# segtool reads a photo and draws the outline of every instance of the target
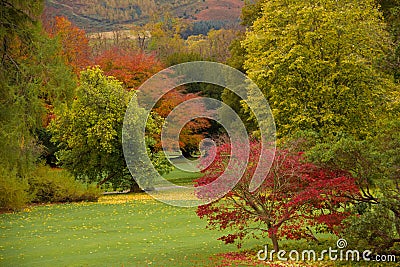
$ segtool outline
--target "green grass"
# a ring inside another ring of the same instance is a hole
[[[101,197],[98,203],[79,203],[39,206],[28,208],[21,212],[10,214],[0,214],[0,266],[159,266],[217,266],[233,260],[218,256],[219,253],[236,252],[240,251],[233,245],[226,245],[216,239],[224,234],[206,229],[207,222],[198,218],[195,212],[196,208],[181,208],[166,205],[153,199],[146,193],[140,194],[127,194],[109,195]],[[280,241],[281,247],[288,251],[292,249],[311,249],[322,250],[335,245],[337,238],[331,235],[317,235],[323,242],[322,244],[310,243],[303,241]],[[200,177],[201,173],[191,173],[176,169],[165,176],[170,181],[179,185],[187,185],[192,184],[193,179]],[[264,248],[265,243],[271,245],[270,240],[261,240],[249,239],[243,245],[242,250],[251,251],[247,254],[250,259],[251,264],[257,263],[256,256],[257,251]],[[168,190],[168,196],[177,199],[184,197],[176,194],[173,188]],[[318,266],[332,266],[333,262],[323,262]],[[304,263],[300,262],[295,265],[287,266],[306,266]],[[242,263],[238,262],[238,266],[244,266],[248,261]],[[309,263],[307,266],[316,266],[317,263]],[[362,264],[352,266],[367,266]]]
[[[199,172],[197,168],[196,169],[196,164],[188,164],[186,161],[179,157],[172,157],[171,155],[170,159],[173,163],[175,166],[182,167],[188,170],[192,170],[192,172],[184,171],[180,169],[175,167],[172,171],[167,174],[164,174],[163,177],[167,180],[177,185],[182,185],[180,186],[189,185],[193,185],[193,181],[198,178],[200,178],[203,174]]]
[[[197,218],[194,208],[181,208],[169,206],[153,200],[132,199],[128,196],[107,196],[102,199],[103,203],[85,203],[42,206],[33,207],[32,210],[13,214],[0,214],[0,266],[146,266],[151,264],[155,266],[207,266],[211,265],[209,257],[217,253],[237,250],[232,244],[228,246],[217,240],[221,233],[205,229],[206,222]],[[254,240],[245,244],[245,249],[254,246],[263,241]]]
[[[175,168],[174,170],[167,174],[163,175],[164,178],[169,181],[177,185],[192,185],[194,180],[202,176],[202,175],[203,174],[195,172],[197,173],[186,172]]]
[[[223,233],[206,229],[206,221],[198,218],[195,213],[195,208],[181,208],[169,206],[151,199],[147,194],[110,195],[100,198],[99,203],[81,203],[38,206],[30,208],[18,213],[0,215],[0,266],[157,266],[228,266],[219,264],[232,260],[220,257],[215,254],[240,251],[233,245],[226,245],[216,239]],[[318,251],[335,245],[337,238],[330,235],[317,235],[324,242],[320,244],[298,241],[280,241],[281,247],[287,251],[294,249],[301,251],[305,249],[314,249]],[[246,240],[241,250],[251,251],[247,253],[251,263],[263,263],[270,266],[267,262],[257,262],[255,257],[258,250],[263,249],[265,244],[271,245],[269,240],[252,240]],[[346,262],[301,262],[285,265],[281,262],[279,266],[383,266],[378,264],[374,265],[367,265],[363,262],[350,264]],[[239,262],[238,266],[249,266]],[[393,264],[384,266],[397,266]]]

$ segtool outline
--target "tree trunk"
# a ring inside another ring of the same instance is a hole
[[[144,192],[139,186],[136,182],[137,181],[132,181],[130,187],[130,192],[133,193],[137,193]]]
[[[398,235],[400,235],[400,213],[397,208],[392,207],[389,209],[391,209],[395,216],[394,221],[395,227]]]
[[[97,184],[97,188],[98,188],[105,183],[111,179],[117,174],[114,173],[109,174],[106,178],[105,178]]]
[[[319,243],[319,241],[315,235],[313,233],[311,228],[307,226],[306,229],[310,232],[305,234],[315,241]]]
[[[278,238],[276,234],[274,233],[272,233],[270,238],[271,238],[273,244],[273,248],[275,251],[276,252],[280,251],[279,250]]]

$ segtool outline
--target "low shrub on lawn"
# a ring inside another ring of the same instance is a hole
[[[28,191],[29,186],[26,180],[18,177],[15,172],[9,171],[4,168],[0,168],[0,210],[6,211],[22,209],[26,204],[29,200],[29,196]]]
[[[28,178],[29,184],[29,191],[32,195],[32,203],[55,202],[64,202],[87,201],[97,201],[101,194],[101,192],[94,184],[87,185],[79,181],[75,180],[73,176],[64,170],[56,169],[52,169],[48,167],[39,167],[33,172],[32,176]]]

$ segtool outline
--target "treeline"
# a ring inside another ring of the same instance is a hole
[[[126,49],[141,50],[147,53],[152,53],[167,66],[179,63],[186,57],[222,62],[226,62],[230,56],[230,52],[229,48],[232,42],[242,33],[243,29],[239,28],[229,28],[213,29],[219,27],[211,22],[207,23],[210,27],[201,28],[201,34],[188,34],[194,33],[192,24],[188,23],[181,19],[172,17],[167,14],[161,18],[159,22],[154,22],[148,23],[142,26],[132,26],[131,30],[117,30],[104,34],[98,33],[90,35],[90,45],[93,51],[94,56],[100,51],[106,50],[116,46]]]
[[[231,21],[224,21],[212,20],[210,21],[194,21],[190,26],[180,33],[180,34],[183,39],[187,39],[189,36],[198,35],[207,35],[210,30],[229,29],[238,29],[239,21],[235,22]]]

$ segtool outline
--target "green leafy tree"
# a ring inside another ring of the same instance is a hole
[[[0,98],[0,122],[2,126],[0,130],[0,162],[6,169],[16,169],[16,173],[21,176],[32,166],[40,152],[40,147],[38,146],[36,133],[41,127],[52,106],[60,102],[68,101],[71,97],[75,79],[71,72],[65,65],[59,54],[60,48],[57,43],[45,36],[38,21],[42,5],[41,1],[1,1],[0,5],[2,12],[0,19]]]
[[[374,1],[368,0],[360,2],[353,0],[331,1],[293,1],[289,3],[279,0],[273,0],[262,3],[262,16],[255,21],[242,44],[246,51],[245,68],[248,74],[259,86],[269,101],[277,126],[278,137],[290,135],[298,131],[310,130],[318,133],[322,136],[333,136],[345,133],[360,138],[367,136],[371,127],[379,113],[379,109],[387,105],[386,94],[394,88],[389,78],[379,71],[377,65],[387,52],[388,36]],[[248,97],[252,99],[251,91]]]
[[[356,178],[357,184],[361,190],[359,197],[353,198],[355,215],[347,222],[350,227],[343,232],[353,246],[358,248],[369,247],[377,253],[388,253],[400,255],[399,245],[400,239],[400,136],[400,121],[398,117],[381,120],[373,134],[365,140],[356,140],[352,138],[343,138],[333,143],[318,144],[308,152],[308,158],[321,165],[333,169],[342,168],[347,170]]]
[[[165,13],[160,22],[154,22],[148,23],[145,27],[150,31],[151,35],[151,39],[148,48],[151,51],[156,51],[160,58],[166,58],[175,53],[184,49],[185,43],[180,34],[184,29],[187,25],[181,20],[177,18],[172,18],[169,13]]]
[[[272,0],[261,1],[261,9],[254,7],[255,19],[240,46],[235,48],[238,53],[234,62],[238,66],[244,57],[243,65],[248,74],[259,86],[267,98],[272,109],[277,126],[278,137],[291,139],[300,136],[307,139],[302,150],[307,151],[307,159],[325,168],[347,170],[356,180],[357,185],[360,189],[360,195],[352,199],[356,215],[348,221],[350,226],[345,233],[352,243],[360,248],[371,247],[377,252],[387,251],[398,253],[400,211],[399,178],[399,119],[399,89],[395,83],[396,71],[384,69],[386,63],[396,63],[396,55],[391,44],[396,31],[396,6],[393,1],[379,1],[386,5],[381,7],[389,27],[383,23],[383,17],[375,1],[368,0],[364,1],[345,0],[337,1],[291,1]],[[248,99],[253,103],[252,107],[263,108],[249,90]],[[255,120],[249,112],[248,118]],[[391,31],[391,37],[386,29]]]
[[[241,43],[246,37],[244,33],[238,34],[238,38],[232,41],[229,48],[230,56],[227,60],[227,64],[232,67],[244,73],[246,72],[244,67],[244,63],[246,59],[246,49]],[[234,93],[228,89],[224,89],[221,95],[223,102],[232,108],[239,116],[245,123],[246,127],[250,132],[254,132],[256,129],[256,127],[249,118],[249,116],[245,108],[241,104],[241,98]],[[245,5],[242,9],[241,20],[243,21],[240,23],[244,26],[249,27],[254,23],[254,21],[262,15],[261,8],[265,0],[258,0],[254,1],[245,1]],[[222,109],[222,115],[224,112]]]
[[[400,0],[377,0],[384,17],[387,25],[387,29],[391,36],[393,44],[393,48],[388,54],[386,62],[385,67],[389,72],[393,74],[394,79],[398,84],[400,81]]]
[[[252,25],[255,20],[261,16],[262,16],[262,4],[267,1],[265,0],[257,0],[253,1],[245,1],[245,5],[242,9],[241,15],[242,25],[249,27]]]
[[[110,76],[106,76],[97,66],[81,72],[80,79],[80,85],[76,91],[76,97],[71,107],[66,107],[58,113],[56,118],[50,126],[53,136],[53,141],[58,142],[60,150],[57,154],[63,167],[71,171],[77,178],[97,182],[101,184],[110,181],[115,188],[129,188],[133,191],[139,190],[135,181],[127,169],[122,149],[122,129],[125,111],[129,102],[135,93],[124,90],[121,82]],[[156,133],[160,118],[154,116],[149,120],[148,127],[149,134],[147,142],[149,147],[148,152],[151,156],[154,163],[160,172],[169,171],[169,166],[160,152],[150,151],[153,143],[151,135]],[[137,106],[136,120],[145,112]],[[135,125],[134,118],[130,118],[129,124]]]
[[[39,156],[44,152],[37,132],[42,131],[54,105],[71,101],[75,84],[75,78],[72,72],[65,64],[60,55],[60,47],[54,40],[50,39],[44,34],[39,20],[42,9],[43,1],[35,1],[5,0],[0,2],[0,111],[0,169],[2,169],[0,177],[0,208],[13,209],[20,207],[29,200],[28,193],[28,178],[35,167]]]
[[[398,92],[391,98],[393,100],[384,114],[377,123],[370,136],[363,140],[358,140],[348,137],[342,137],[336,142],[318,144],[308,150],[307,157],[316,163],[333,169],[342,168],[348,170],[356,180],[361,190],[359,197],[353,199],[355,204],[354,209],[355,215],[347,222],[350,227],[343,232],[353,246],[360,248],[369,247],[377,253],[387,253],[400,255],[399,245],[400,241],[400,121],[400,99]]]

